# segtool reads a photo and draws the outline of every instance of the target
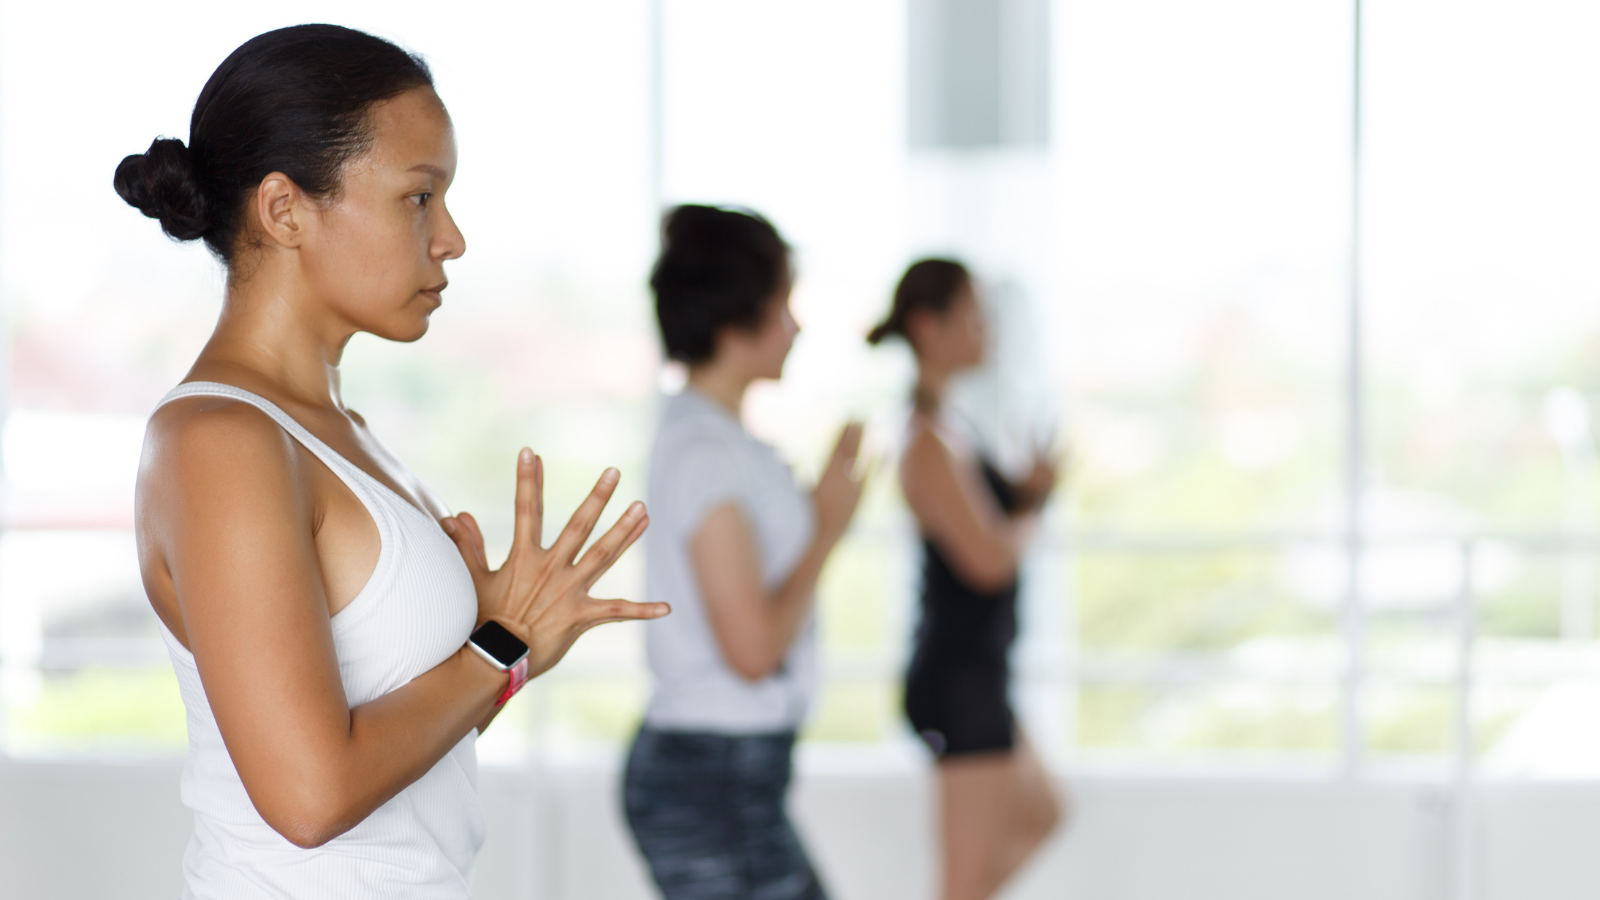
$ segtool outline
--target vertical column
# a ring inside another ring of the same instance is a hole
[[[1471,900],[1476,896],[1475,861],[1475,807],[1473,793],[1475,774],[1475,736],[1473,724],[1474,678],[1474,656],[1476,636],[1476,603],[1474,579],[1474,540],[1462,539],[1460,550],[1460,589],[1456,613],[1457,634],[1453,777],[1449,845],[1450,849],[1448,881],[1451,900]]]
[[[4,277],[0,277],[0,552],[10,520],[7,498],[8,474],[4,457],[4,439],[9,418],[11,360],[10,355],[11,341],[9,311],[7,302]],[[14,665],[6,646],[7,629],[5,622],[7,597],[0,595],[0,756],[6,755],[10,746],[8,697],[12,690],[10,683],[16,677],[9,674],[10,667]],[[4,218],[0,216],[0,273],[5,272],[5,249],[7,245],[3,231]],[[4,17],[0,15],[0,29],[4,24]],[[0,206],[5,196],[0,192]],[[35,669],[33,678],[39,677]]]
[[[1350,160],[1351,170],[1347,378],[1346,387],[1347,432],[1345,487],[1345,526],[1346,588],[1342,612],[1342,626],[1346,652],[1342,709],[1342,750],[1344,774],[1350,779],[1360,776],[1365,754],[1365,734],[1363,710],[1365,671],[1365,614],[1362,590],[1363,522],[1363,500],[1365,489],[1365,430],[1361,269],[1362,115],[1363,79],[1362,0],[1352,0],[1352,108]]]
[[[648,70],[649,134],[651,211],[654,217],[659,218],[662,213],[665,144],[664,95],[664,0],[648,0],[648,37],[649,55]]]

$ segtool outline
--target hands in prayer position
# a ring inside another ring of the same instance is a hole
[[[471,574],[478,595],[479,621],[496,620],[529,646],[529,678],[536,677],[556,664],[584,631],[603,623],[660,617],[671,611],[666,603],[634,603],[619,599],[599,600],[588,595],[597,581],[646,530],[649,519],[643,503],[635,500],[611,528],[579,557],[621,478],[616,468],[607,469],[549,548],[542,547],[543,507],[543,461],[525,447],[518,456],[513,543],[505,564],[493,570],[488,566],[481,529],[469,512],[444,519],[441,524],[455,542]]]

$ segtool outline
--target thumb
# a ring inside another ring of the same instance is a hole
[[[455,544],[475,582],[489,574],[482,550],[481,539],[475,528],[469,527],[470,516],[464,514],[441,519],[441,527]]]
[[[864,432],[864,425],[860,421],[851,420],[843,427],[835,447],[835,457],[843,459],[849,459],[858,456]]]

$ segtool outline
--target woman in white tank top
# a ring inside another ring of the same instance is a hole
[[[343,346],[358,331],[405,342],[421,338],[445,288],[444,263],[464,253],[464,240],[442,202],[457,164],[451,123],[423,62],[379,38],[321,24],[270,31],[242,45],[214,72],[194,106],[189,145],[163,138],[116,169],[117,193],[179,240],[203,239],[228,269],[226,296],[217,328],[186,378],[151,417],[137,490],[138,540],[144,583],[163,628],[187,709],[190,749],[181,792],[196,821],[184,862],[187,898],[466,898],[484,826],[475,791],[474,738],[494,717],[510,677],[464,646],[475,626],[493,619],[529,646],[529,676],[548,670],[584,630],[602,622],[662,615],[667,607],[591,599],[589,588],[647,526],[643,505],[635,504],[580,559],[579,555],[619,477],[609,469],[551,548],[541,548],[542,467],[526,448],[518,459],[514,545],[505,566],[489,569],[476,522],[448,512],[340,401],[338,365]]]

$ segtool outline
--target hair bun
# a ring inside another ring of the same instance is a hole
[[[117,167],[113,181],[115,190],[126,202],[148,217],[158,219],[164,232],[174,239],[185,241],[203,238],[209,227],[204,200],[189,149],[179,139],[157,138],[146,152],[125,157]]]

